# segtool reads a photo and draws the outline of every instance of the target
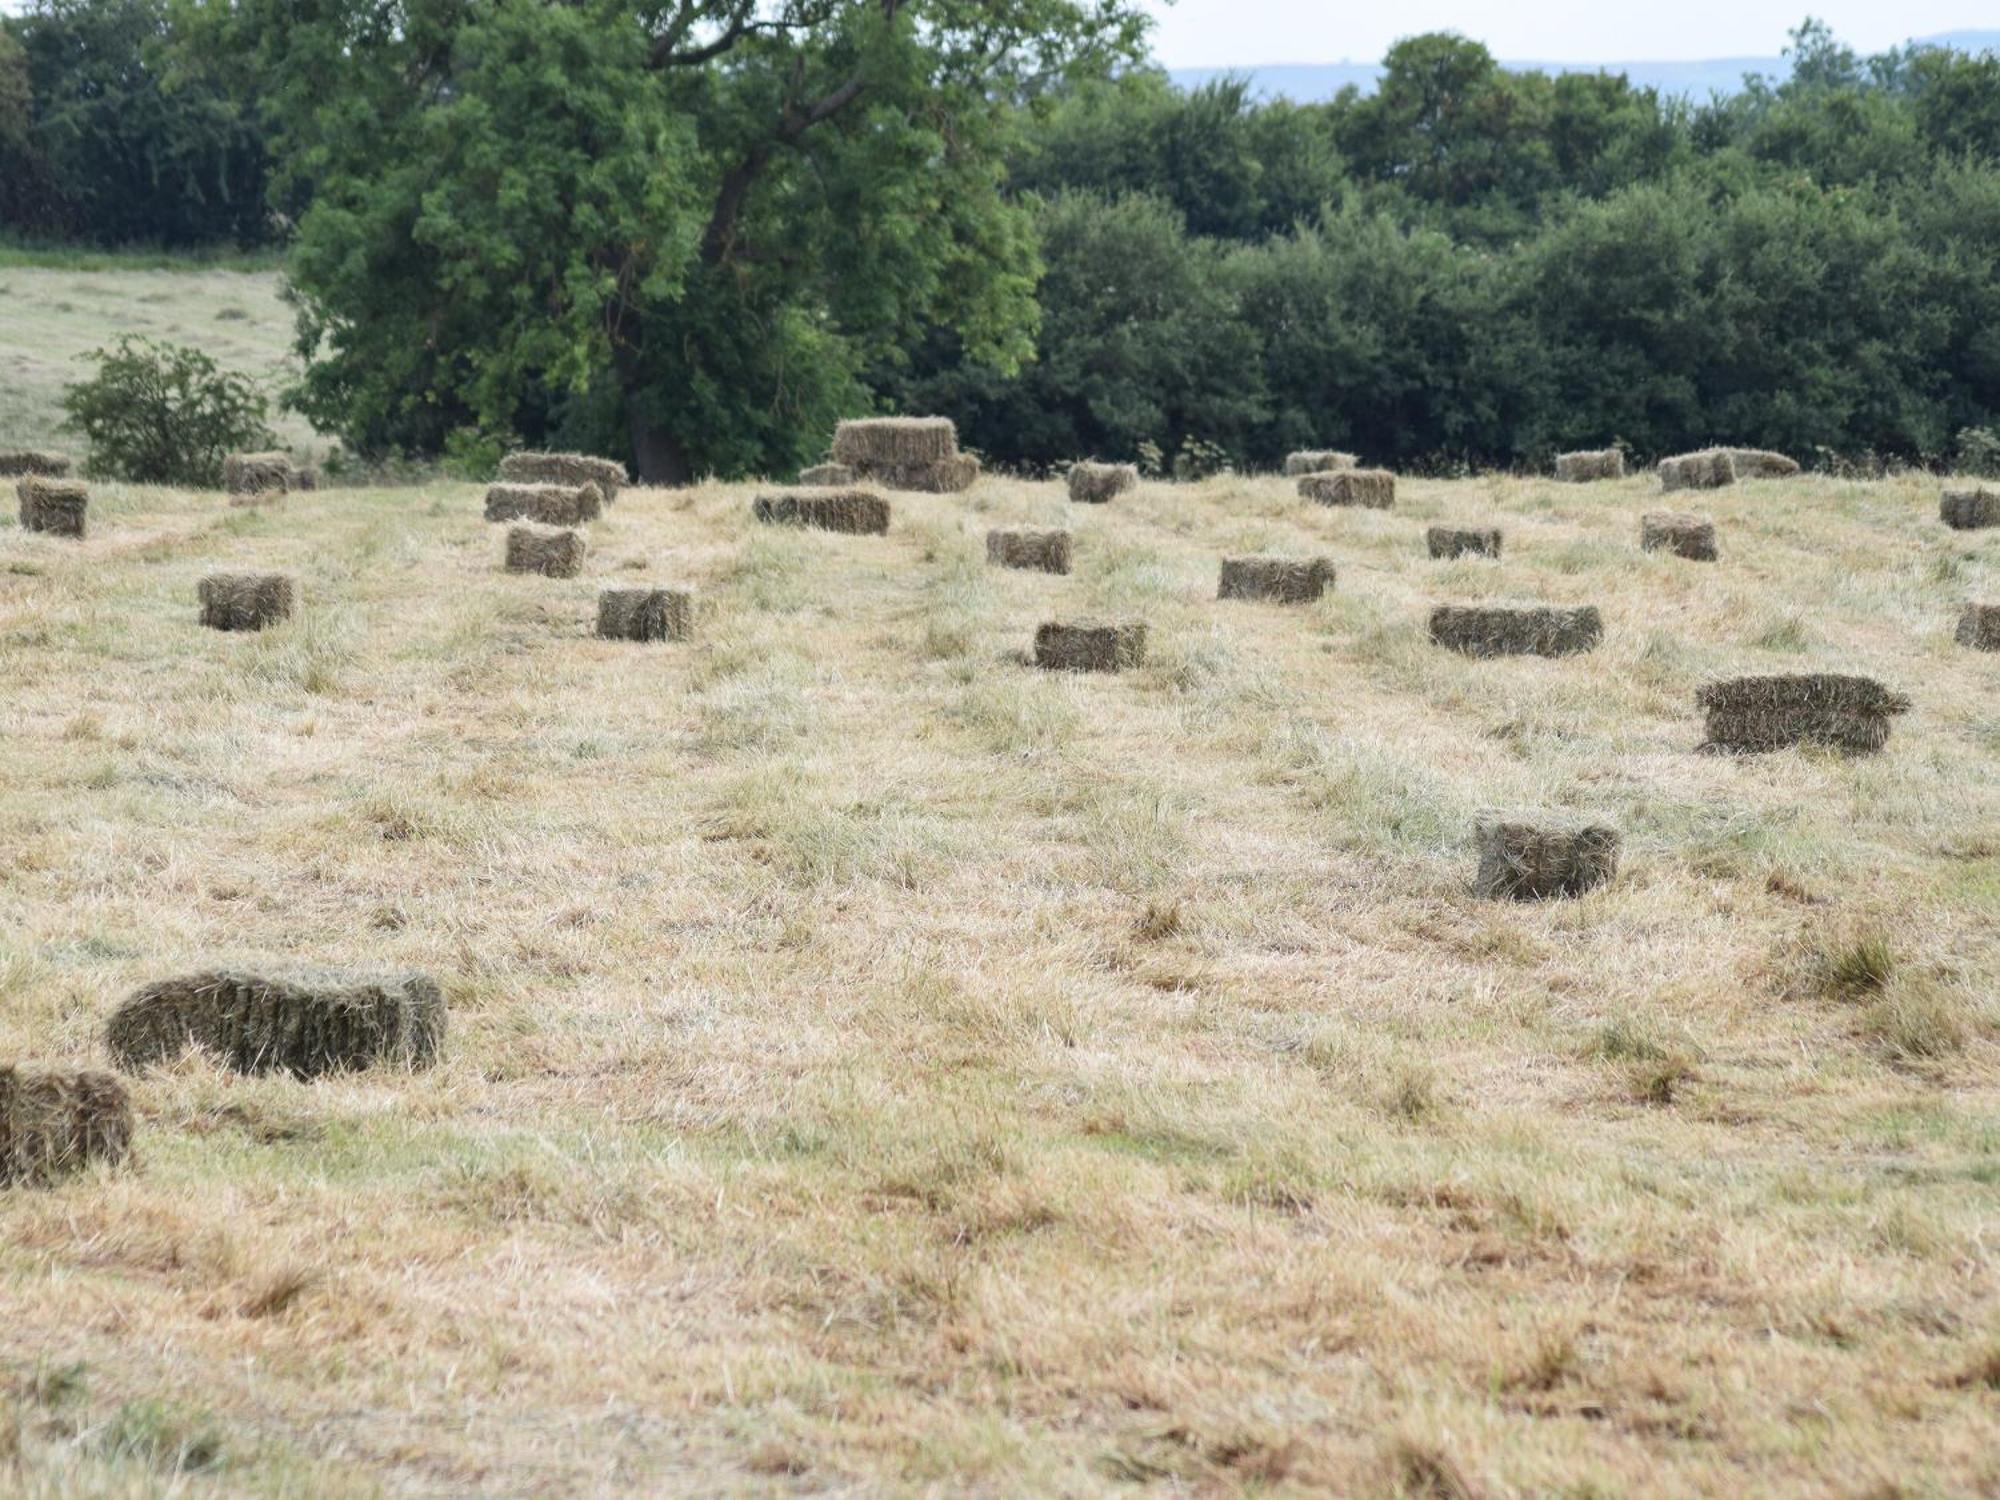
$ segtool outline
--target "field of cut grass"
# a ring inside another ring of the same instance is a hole
[[[987,479],[964,497],[899,496],[887,538],[758,528],[748,485],[629,491],[593,530],[584,578],[507,576],[475,486],[307,493],[249,510],[214,495],[99,486],[83,544],[0,530],[0,1060],[102,1067],[105,1016],[137,984],[222,961],[417,965],[445,985],[452,1028],[435,1070],[303,1083],[231,1077],[195,1056],[135,1079],[137,1162],[0,1201],[0,1488],[27,1495],[856,1493],[1957,1496],[2000,1487],[2000,671],[1950,638],[1961,601],[2000,592],[2000,534],[1942,530],[1934,480],[1757,482],[1707,496],[1724,556],[1711,566],[1638,552],[1656,482],[1405,481],[1385,514],[1305,505],[1277,478],[1146,486],[1106,507],[1069,507],[1058,486]],[[1829,668],[1873,673],[1915,699],[1881,755],[1704,756],[1694,691],[1714,674]],[[1510,906],[1471,896],[1471,820],[1491,805],[1589,812],[1626,834],[1617,881],[1580,901]],[[1602,605],[1606,640],[1587,657],[1474,662],[1426,643],[1428,604],[1504,596]],[[1149,622],[1151,660],[1121,676],[1043,675],[1020,659],[1038,621],[1088,614]],[[695,642],[639,647],[590,637],[599,586],[690,581],[703,599]],[[199,630],[194,589],[207,569],[295,569],[302,613],[258,638]],[[1338,585],[1307,608],[1215,601],[1218,556],[1250,549],[1331,555]],[[993,524],[1070,524],[1078,562],[1071,578],[988,569],[981,539]],[[1424,523],[1499,521],[1504,561],[1429,562]]]
[[[295,374],[292,310],[280,299],[281,274],[260,258],[211,264],[120,253],[37,253],[0,247],[0,447],[54,448],[85,456],[82,437],[61,431],[63,387],[91,376],[95,368],[86,356],[126,333],[202,348],[224,367],[255,378],[272,399],[271,419],[282,440],[310,454],[326,447],[302,420],[276,411],[276,394]]]

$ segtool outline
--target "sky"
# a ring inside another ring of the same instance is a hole
[[[1423,31],[1454,30],[1485,43],[1497,57],[1513,60],[1586,61],[1658,61],[1777,55],[1787,35],[1808,13],[1828,22],[1841,39],[1864,54],[1946,30],[2000,26],[1997,0],[1687,0],[1658,5],[1599,0],[1177,0],[1143,0],[1158,18],[1152,41],[1155,54],[1165,67],[1379,61],[1391,41]]]

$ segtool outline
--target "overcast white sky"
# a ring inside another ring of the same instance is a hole
[[[1665,4],[1634,4],[1611,0],[1194,0],[1145,0],[1159,18],[1152,42],[1160,61],[1167,66],[1227,66],[1285,62],[1377,61],[1395,38],[1425,31],[1453,29],[1483,42],[1501,58],[1561,61],[1689,60],[1722,57],[1776,55],[1787,34],[1807,13],[1828,21],[1842,39],[1865,53],[1944,30],[2000,27],[2000,4],[1993,0],[1672,0]]]

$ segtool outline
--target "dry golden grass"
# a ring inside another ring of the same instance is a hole
[[[1392,512],[1316,507],[1278,478],[1145,487],[1107,507],[1068,507],[1058,487],[985,480],[966,496],[901,496],[886,539],[758,529],[743,486],[622,496],[572,581],[506,575],[476,487],[294,494],[271,508],[101,484],[85,543],[0,531],[0,1059],[101,1067],[103,1019],[140,982],[214,963],[278,959],[429,968],[453,1002],[445,1060],[423,1075],[239,1079],[193,1059],[135,1080],[138,1164],[0,1198],[0,1492],[53,1494],[1166,1493],[1948,1495],[2000,1486],[2000,1041],[2000,681],[1950,637],[1962,601],[2000,587],[1995,543],[1939,527],[1933,484],[1793,480],[1714,492],[1725,562],[1699,566],[1637,549],[1652,476],[1604,484],[1402,481]],[[1872,673],[1917,701],[1879,757],[1699,755],[1695,687],[1712,674],[1819,669]],[[1538,804],[1605,819],[1626,836],[1618,880],[1576,903],[1512,906],[1469,896],[1475,814]],[[1606,641],[1586,657],[1476,662],[1425,643],[1429,604],[1510,596],[1603,607]],[[1144,618],[1149,662],[1115,678],[1040,674],[1019,659],[1041,619]],[[641,646],[590,637],[600,585],[691,583],[702,603],[694,644]],[[195,583],[214,567],[297,572],[298,616],[253,638],[199,629]],[[1223,552],[1329,554],[1340,584],[1314,606],[1216,604]],[[985,567],[990,525],[1074,529],[1071,578]],[[1506,559],[1430,562],[1425,523],[1505,524]]]

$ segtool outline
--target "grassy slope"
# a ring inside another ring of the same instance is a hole
[[[272,397],[296,367],[291,355],[292,313],[279,297],[280,274],[261,260],[245,260],[247,269],[155,263],[136,256],[51,256],[0,248],[0,447],[33,446],[82,453],[80,437],[60,431],[62,388],[93,373],[86,356],[126,332],[202,348],[224,366],[258,378]],[[309,451],[316,447],[311,429],[294,416],[274,421],[283,441]]]
[[[240,511],[215,496],[101,487],[81,546],[0,529],[0,1058],[99,1065],[104,1015],[136,983],[225,957],[420,964],[443,977],[455,1009],[448,1058],[435,1072],[317,1084],[228,1078],[195,1061],[138,1080],[139,1166],[0,1201],[0,1383],[30,1493],[165,1485],[181,1454],[219,1452],[182,1492],[962,1491],[1115,1494],[1135,1486],[1443,1494],[1447,1469],[1484,1494],[1959,1494],[2000,1484],[1999,1093],[1992,979],[2000,969],[2000,679],[1949,635],[1961,599],[2000,592],[2000,540],[1940,529],[1934,483],[1767,482],[1708,496],[1726,551],[1712,567],[1637,552],[1650,479],[1607,485],[1407,482],[1389,514],[1303,506],[1278,479],[1154,487],[1087,511],[1048,486],[985,481],[968,497],[901,497],[887,539],[774,533],[748,523],[749,487],[630,492],[597,528],[583,579],[504,576],[474,487],[310,494]],[[1703,757],[1692,694],[1709,673],[1825,667],[1875,672],[1917,699],[1882,756]],[[1616,886],[1575,903],[1510,908],[1469,897],[1468,825],[1481,806],[1542,803],[1606,814],[1630,841]],[[1507,594],[1604,605],[1607,641],[1588,658],[1474,663],[1424,643],[1426,602]],[[1039,619],[1088,611],[1148,619],[1154,660],[1119,678],[1051,679],[1016,659]],[[303,617],[254,640],[196,628],[195,580],[223,563],[298,569]],[[692,579],[706,600],[698,644],[634,648],[588,637],[597,587]],[[1338,591],[1308,609],[1215,602],[1217,554],[1250,548],[1332,553]],[[1073,525],[1079,573],[1066,579],[987,570],[980,537],[1003,522]],[[1500,517],[1504,562],[1427,562],[1422,523]],[[1850,960],[1878,936],[1895,955],[1880,989]]]

